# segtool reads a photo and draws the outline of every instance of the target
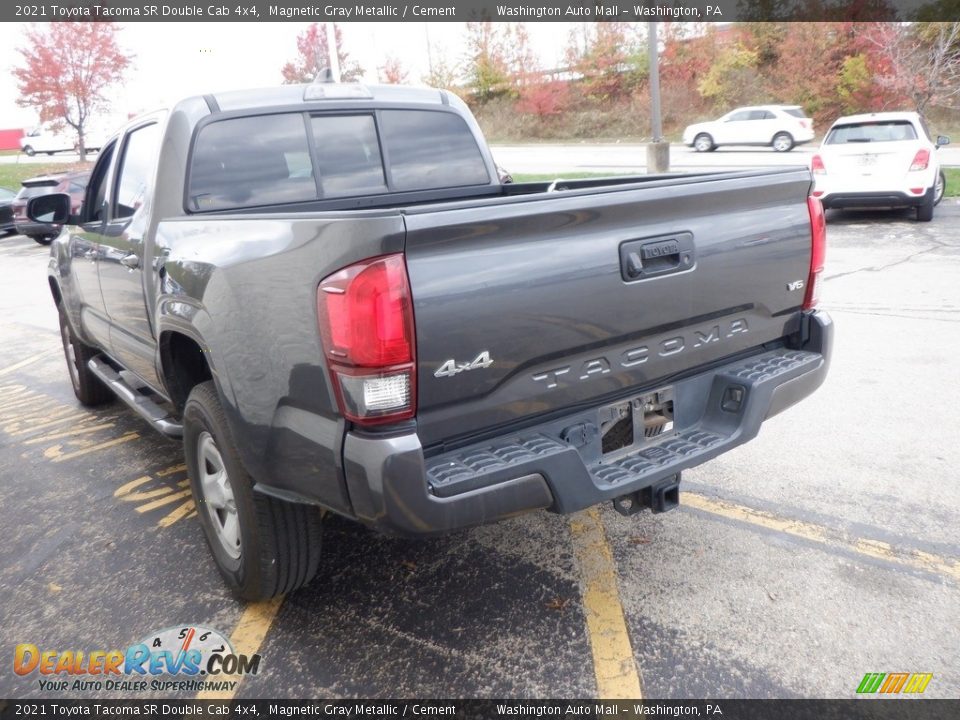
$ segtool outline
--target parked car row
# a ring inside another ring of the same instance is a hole
[[[16,231],[13,215],[12,205],[17,193],[7,188],[0,187],[0,236],[8,234]]]
[[[868,208],[872,207],[915,208],[917,220],[930,221],[944,194],[945,178],[935,151],[950,142],[949,137],[932,135],[921,116],[915,112],[884,112],[841,117],[832,125],[810,165],[815,181],[814,196],[820,198],[824,208]],[[770,146],[776,152],[788,152],[798,144],[812,141],[814,137],[813,121],[807,117],[799,106],[765,105],[735,109],[717,120],[690,125],[683,132],[683,143],[699,152],[711,152],[724,145]]]
[[[70,195],[73,214],[78,214],[81,206],[88,181],[90,176],[89,172],[67,172],[36,177],[23,181],[21,189],[11,201],[12,225],[16,232],[31,238],[41,245],[48,245],[59,232],[61,226],[38,223],[29,219],[27,215],[27,206],[30,198],[56,193],[64,193]],[[2,209],[0,211],[0,230],[4,229]]]

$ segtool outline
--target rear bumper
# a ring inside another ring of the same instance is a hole
[[[59,231],[59,226],[52,226],[48,224],[29,222],[22,222],[16,221],[15,228],[18,234],[24,235],[30,237],[56,236]]]
[[[911,207],[921,205],[934,190],[929,188],[923,195],[915,195],[900,191],[848,192],[829,192],[819,197],[825,209],[866,208],[901,207]]]
[[[685,469],[700,464],[755,437],[763,421],[808,396],[823,383],[829,366],[833,327],[829,316],[822,312],[805,313],[796,349],[760,350],[755,354],[670,384],[674,399],[674,430],[669,433],[642,441],[625,455],[601,462],[600,438],[588,428],[597,425],[599,407],[473,445],[426,458],[415,432],[386,438],[349,432],[344,441],[344,470],[350,499],[357,519],[385,531],[400,534],[434,534],[502,519],[537,509],[568,513],[647,488]],[[734,410],[721,408],[727,388],[739,388],[741,402]]]

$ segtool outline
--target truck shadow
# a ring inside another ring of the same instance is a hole
[[[451,536],[413,540],[385,537],[342,518],[326,517],[321,567],[313,583],[288,597],[268,640],[271,647],[299,648],[322,647],[324,660],[293,680],[293,685],[322,686],[337,694],[368,696],[448,696],[452,688],[461,696],[506,696],[548,694],[556,696],[589,696],[595,693],[591,672],[584,672],[584,659],[590,656],[572,556],[567,550],[543,553],[544,539],[554,537],[554,546],[564,542],[568,527],[564,519],[540,513],[486,528],[465,531]],[[536,562],[508,550],[523,543],[546,556]],[[290,692],[291,678],[284,678],[285,692]],[[258,682],[257,693],[270,692]],[[285,671],[300,674],[295,666]]]

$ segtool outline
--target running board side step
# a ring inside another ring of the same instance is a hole
[[[159,432],[170,437],[183,437],[183,425],[174,419],[168,412],[158,405],[149,397],[139,392],[124,381],[118,372],[99,356],[89,359],[88,368],[122,401]]]

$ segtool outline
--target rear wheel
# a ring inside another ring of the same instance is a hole
[[[63,308],[62,304],[58,306],[61,337],[68,371],[75,395],[84,406],[94,406],[103,404],[113,399],[113,394],[88,367],[88,361],[97,354],[97,350],[79,340],[72,331]]]
[[[944,172],[941,170],[938,174],[934,188],[934,204],[935,206],[939,204],[943,198],[945,189],[946,181]]]
[[[55,236],[47,235],[43,236],[32,236],[32,239],[39,244],[46,246],[51,244]]]
[[[695,150],[698,152],[707,152],[713,150],[715,147],[712,137],[708,134],[702,133],[695,137],[693,145]]]
[[[791,135],[785,132],[782,132],[775,135],[771,143],[773,148],[777,152],[786,152],[791,150],[794,146],[794,141]]]
[[[192,491],[206,539],[221,574],[234,592],[246,600],[262,600],[297,589],[310,581],[317,571],[321,544],[321,512],[315,507],[290,503],[253,491],[253,480],[242,465],[213,382],[207,381],[193,387],[184,409],[184,450]]]

